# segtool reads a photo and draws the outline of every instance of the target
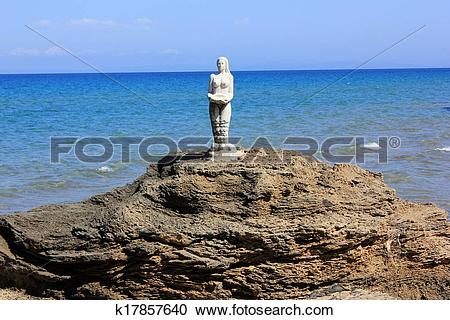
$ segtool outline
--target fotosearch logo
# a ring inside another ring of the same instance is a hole
[[[128,164],[131,160],[131,148],[136,147],[139,158],[149,163],[169,163],[176,160],[180,152],[194,152],[199,153],[208,151],[212,141],[212,137],[194,136],[184,137],[178,140],[163,136],[137,137],[80,137],[67,136],[63,137],[50,137],[50,163],[60,163],[63,155],[67,157],[72,154],[80,161],[86,163],[103,163],[112,159],[115,153],[120,152],[120,161]],[[286,151],[299,150],[303,155],[321,158],[332,163],[364,163],[367,155],[371,154],[378,156],[378,163],[384,164],[388,162],[388,155],[389,149],[395,149],[400,147],[402,141],[397,137],[378,137],[377,142],[367,142],[367,138],[360,136],[339,136],[329,137],[322,141],[309,137],[289,136],[284,139],[282,144],[276,148],[267,137],[257,137],[248,149],[264,149],[264,153],[278,156],[280,161],[288,161],[292,154]],[[239,145],[243,139],[239,137],[230,137],[229,142],[233,145]],[[94,149],[95,153],[87,151]]]

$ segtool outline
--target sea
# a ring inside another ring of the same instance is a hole
[[[51,138],[72,136],[78,139],[89,137],[145,137],[164,136],[174,141],[191,136],[211,137],[208,109],[207,90],[210,72],[176,72],[170,73],[46,74],[0,75],[0,215],[23,211],[46,204],[76,202],[130,182],[145,172],[148,163],[138,155],[137,146],[131,146],[131,161],[124,161],[120,149],[115,147],[112,157],[103,162],[87,163],[79,160],[72,150],[61,154],[58,164],[51,161]],[[387,161],[380,161],[376,153],[367,155],[365,161],[358,163],[361,167],[382,173],[386,182],[395,189],[400,197],[419,202],[432,202],[449,212],[450,205],[450,69],[387,69],[379,70],[263,71],[233,71],[235,83],[230,135],[241,138],[239,145],[249,147],[262,136],[276,148],[286,148],[285,139],[289,136],[313,138],[320,145],[332,137],[363,137],[368,150],[377,150],[380,136],[394,142],[387,146]],[[350,145],[337,145],[333,150],[337,154],[352,154],[357,147]],[[151,154],[164,154],[165,147],[156,145],[148,149]],[[88,146],[85,151],[93,156],[102,151],[100,146]]]

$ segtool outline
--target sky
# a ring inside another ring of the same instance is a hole
[[[0,17],[0,73],[47,73],[70,72],[133,72],[214,70],[217,56],[228,56],[231,70],[336,69],[351,69],[374,57],[364,68],[407,68],[450,67],[450,0],[413,1],[395,0],[362,1],[358,0],[261,0],[257,1],[249,0],[131,0],[127,1],[101,0],[2,1]],[[378,54],[422,26],[426,26],[379,56]],[[73,57],[60,47],[73,53]]]

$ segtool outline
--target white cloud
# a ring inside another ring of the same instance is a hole
[[[140,17],[130,21],[126,21],[120,22],[113,20],[105,20],[83,17],[85,18],[81,18],[73,19],[66,21],[56,21],[44,19],[38,21],[33,25],[41,27],[53,27],[57,26],[59,27],[63,26],[70,27],[103,27],[107,28],[116,27],[139,27],[146,30],[150,29],[153,24],[153,20],[147,17]]]
[[[38,26],[45,27],[49,27],[54,26],[60,24],[57,22],[46,19],[43,19],[39,21],[35,24]]]
[[[111,27],[118,26],[118,23],[112,20],[100,20],[88,18],[82,18],[80,19],[74,19],[70,20],[69,24],[71,25],[78,26],[98,26]]]
[[[143,17],[141,18],[139,18],[135,19],[135,23],[140,26],[144,28],[145,29],[150,29],[150,28],[153,23],[152,19]]]
[[[43,51],[43,54],[48,55],[53,55],[51,56],[57,55],[61,55],[67,53],[64,50],[56,46],[53,46]]]
[[[82,55],[93,55],[97,53],[95,50],[89,49],[85,49],[87,50],[82,50],[77,52],[77,54]]]
[[[250,22],[250,18],[248,17],[242,17],[240,18],[236,20],[235,19],[235,24],[238,25],[248,25]]]
[[[59,47],[55,46],[53,46],[45,49],[31,48],[15,48],[11,50],[10,50],[9,54],[13,56],[58,56],[68,54],[67,52]],[[90,49],[85,49],[87,50],[81,50],[76,52],[75,54],[82,55],[91,55],[96,53],[95,51]]]
[[[162,50],[161,53],[169,55],[176,55],[182,53],[179,50],[171,48],[169,48]]]
[[[10,55],[15,56],[37,56],[41,53],[40,52],[38,49],[34,48],[15,48],[10,51]]]

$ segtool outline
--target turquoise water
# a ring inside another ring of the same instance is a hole
[[[121,163],[116,157],[107,163],[91,164],[80,163],[73,155],[63,155],[61,164],[50,164],[50,136],[140,136],[163,135],[176,139],[193,135],[210,135],[210,129],[206,94],[209,72],[191,73],[143,73],[111,74],[109,75],[134,92],[129,91],[101,74],[13,75],[0,75],[0,210],[2,214],[29,209],[42,204],[77,201],[131,181],[144,172],[147,163],[136,158],[129,164]],[[331,136],[355,135],[366,137],[367,143],[376,142],[378,136],[396,136],[401,138],[401,147],[390,150],[387,164],[378,164],[374,156],[361,166],[384,173],[386,181],[395,188],[400,196],[416,201],[433,202],[446,209],[450,209],[450,69],[410,69],[406,70],[359,70],[306,101],[314,93],[345,75],[349,71],[291,71],[235,72],[235,95],[231,128],[232,135],[244,137],[243,145],[249,146],[257,136],[266,136],[278,146],[287,135],[309,136],[321,140]]]

